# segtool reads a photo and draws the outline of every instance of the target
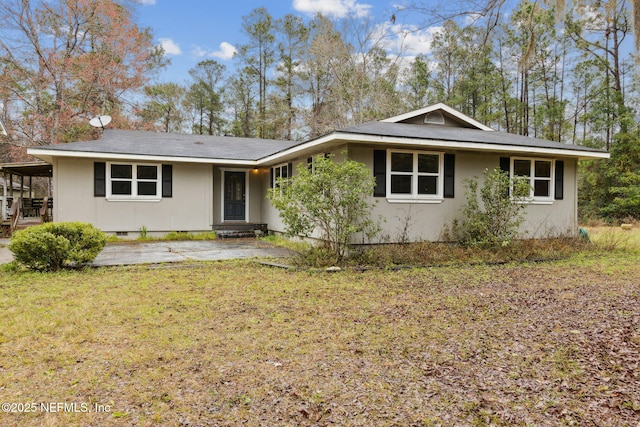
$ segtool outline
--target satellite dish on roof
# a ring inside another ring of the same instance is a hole
[[[92,127],[104,129],[112,120],[111,116],[105,115],[100,115],[90,119],[89,123]]]

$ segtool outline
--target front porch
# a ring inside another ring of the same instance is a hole
[[[53,199],[51,195],[51,186],[52,168],[50,164],[43,162],[24,162],[22,163],[10,163],[0,164],[0,171],[2,175],[0,179],[0,188],[2,192],[0,198],[0,216],[1,232],[3,236],[9,236],[15,230],[53,220]],[[33,183],[37,180],[41,180],[41,189],[36,190]],[[39,198],[36,193],[44,193]]]

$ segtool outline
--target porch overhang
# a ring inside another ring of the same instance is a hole
[[[0,172],[4,172],[6,174],[31,177],[53,177],[52,169],[52,165],[46,162],[39,161],[37,162],[29,162],[7,163],[0,164]]]

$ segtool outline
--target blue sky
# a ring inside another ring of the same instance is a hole
[[[156,42],[164,47],[166,55],[171,60],[171,64],[159,77],[158,81],[173,81],[181,84],[189,80],[188,71],[199,62],[206,59],[214,59],[226,65],[229,69],[233,68],[233,53],[236,47],[245,42],[242,32],[242,17],[248,15],[256,8],[265,7],[276,20],[290,13],[311,19],[318,11],[331,18],[360,17],[369,17],[372,23],[391,29],[396,33],[404,33],[402,39],[409,54],[425,53],[428,45],[429,31],[406,33],[403,29],[416,29],[410,25],[401,24],[401,15],[395,24],[389,22],[399,1],[385,0],[277,0],[270,2],[254,0],[229,0],[225,1],[205,0],[137,0],[141,4],[135,13],[139,24],[144,27],[150,27]],[[389,51],[394,50],[394,43],[399,44],[398,40],[389,40]],[[413,25],[418,24],[423,17],[414,17]]]

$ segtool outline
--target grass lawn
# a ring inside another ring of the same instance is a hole
[[[199,263],[168,267],[110,268],[49,274],[0,272],[0,402],[14,403],[0,412],[0,425],[7,426],[182,426],[299,426],[560,425],[637,426],[640,421],[640,252],[634,249],[577,255],[568,260],[543,263],[438,267],[392,271],[381,269],[332,273],[295,272],[262,266],[249,261]]]

